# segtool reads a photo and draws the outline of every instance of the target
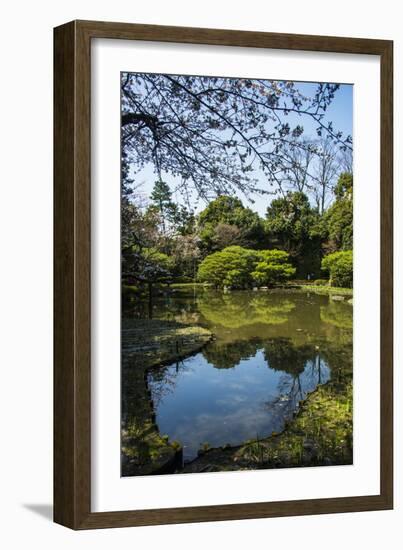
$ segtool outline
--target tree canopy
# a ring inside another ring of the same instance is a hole
[[[257,262],[251,275],[257,286],[269,286],[278,283],[284,282],[294,276],[297,270],[289,263],[289,256],[285,251],[273,249],[275,250],[262,250],[257,255]]]
[[[324,219],[324,223],[328,233],[328,237],[330,241],[329,246],[329,250],[345,250],[352,249],[353,245],[353,177],[351,173],[341,173],[334,191],[336,200],[325,213]]]
[[[230,246],[221,251],[212,254],[208,256],[201,262],[198,272],[198,280],[202,282],[208,282],[218,288],[228,287],[238,289],[250,288],[253,286],[267,286],[272,285],[278,282],[283,282],[295,274],[295,269],[288,261],[288,253],[278,250],[270,250],[256,251],[238,246]]]
[[[126,282],[137,281],[140,285],[174,281],[183,282],[194,281],[196,277],[217,286],[244,288],[280,283],[291,277],[316,278],[320,276],[322,258],[328,253],[351,250],[353,237],[352,162],[352,143],[350,137],[342,134],[329,119],[330,108],[340,85],[327,83],[310,84],[309,93],[302,93],[299,83],[253,79],[124,73],[121,78],[122,198],[121,208],[122,280]],[[265,218],[253,210],[253,203],[262,199],[258,194],[270,194]],[[145,193],[140,180],[145,173],[150,178],[150,166],[154,183],[153,191]],[[191,202],[196,199],[207,202],[203,209]],[[303,127],[308,120],[308,136]]]
[[[305,144],[298,139],[304,132],[303,121],[308,119],[315,124],[318,136],[325,136],[344,149],[351,148],[351,137],[342,135],[324,115],[339,88],[339,84],[317,83],[316,93],[309,97],[305,96],[294,82],[251,79],[158,74],[122,73],[121,81],[122,103],[122,136],[123,162],[129,164],[135,172],[151,163],[160,180],[165,172],[179,178],[179,186],[185,196],[191,187],[198,196],[207,200],[222,194],[232,195],[236,192],[243,192],[247,197],[256,192],[267,193],[272,186],[277,192],[281,188],[284,171],[295,168],[294,160],[282,152],[291,145],[304,151]],[[258,183],[258,173],[265,177],[261,180],[269,184]]]
[[[274,199],[268,207],[265,220],[248,208],[236,197],[221,196],[214,200],[198,215],[194,216],[187,211],[181,212],[173,201],[171,191],[164,185],[156,185],[151,197],[152,201],[141,209],[129,201],[122,201],[122,276],[125,281],[135,280],[149,284],[166,281],[194,281],[197,275],[199,281],[210,283],[217,287],[248,288],[252,286],[267,286],[283,282],[291,277],[318,278],[322,270],[328,272],[333,281],[344,280],[344,276],[332,274],[328,260],[321,264],[322,256],[336,251],[351,250],[353,225],[352,198],[352,174],[342,174],[335,189],[336,202],[322,215],[311,205],[307,196],[301,192],[290,192],[281,198]],[[349,275],[345,287],[351,284]]]
[[[197,276],[199,281],[211,283],[218,288],[222,288],[225,286],[237,288],[249,288],[253,283],[251,274],[256,261],[256,255],[254,251],[237,246],[230,246],[221,251],[213,253],[205,258],[201,263],[199,267]]]
[[[222,249],[233,244],[237,244],[254,248],[258,248],[264,246],[265,236],[264,225],[258,214],[250,209],[244,206],[239,198],[223,195],[210,202],[208,205],[197,217],[198,231],[202,246],[208,253],[212,251]]]
[[[330,275],[330,285],[351,288],[353,284],[353,253],[351,249],[347,251],[341,251],[335,252],[324,257],[322,261],[322,269]]]
[[[303,192],[290,192],[284,197],[273,200],[267,209],[266,218],[266,229],[270,240],[273,244],[289,253],[290,257],[298,269],[298,276],[304,277],[308,274],[320,274],[320,256],[322,232],[322,227],[320,223],[320,216],[318,210],[310,205],[308,197]]]

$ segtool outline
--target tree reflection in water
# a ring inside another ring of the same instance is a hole
[[[319,346],[308,345],[298,346],[293,345],[289,339],[280,339],[270,341],[265,348],[265,357],[270,368],[279,371],[286,372],[281,378],[278,387],[278,396],[273,400],[266,404],[272,415],[288,416],[297,409],[298,403],[306,398],[307,394],[317,386],[328,381],[330,377],[330,370],[328,365],[321,355]]]
[[[268,324],[273,325],[285,323],[288,319],[289,315],[297,305],[291,300],[287,299],[287,296],[282,296],[274,294],[243,292],[215,293],[209,292],[201,295],[198,304],[199,310],[207,321],[215,325],[220,325],[226,328],[235,329],[258,324]]]
[[[215,446],[227,443],[237,444],[246,439],[257,436],[264,437],[282,429],[300,403],[317,385],[329,381],[331,371],[318,346],[308,345],[297,346],[287,337],[267,340],[257,339],[225,344],[218,342],[213,342],[195,356],[175,364],[150,371],[148,380],[157,414],[157,422],[161,431],[182,442],[185,448],[185,457],[194,458],[201,443],[207,441]],[[196,432],[201,434],[198,440]]]
[[[176,383],[179,376],[184,372],[190,368],[185,361],[181,360],[176,362],[172,365],[159,367],[150,370],[148,376],[148,381],[152,388],[152,396],[154,407],[158,407],[165,396],[174,392]]]
[[[301,401],[318,386],[331,380],[332,390],[336,395],[339,387],[341,396],[352,376],[352,306],[346,302],[334,302],[327,296],[293,292],[274,293],[245,291],[225,293],[199,289],[191,294],[182,291],[170,296],[160,296],[156,301],[155,318],[176,320],[185,323],[203,325],[215,334],[216,339],[196,354],[179,362],[149,370],[148,377],[159,431],[184,444],[184,458],[191,459],[204,442],[217,447],[226,444],[237,445],[248,439],[263,437],[282,430],[297,409]]]

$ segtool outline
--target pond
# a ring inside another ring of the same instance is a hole
[[[341,363],[339,352],[352,344],[352,329],[353,309],[346,299],[333,300],[330,296],[298,291],[250,291],[216,292],[196,286],[173,289],[154,298],[152,315],[154,319],[175,320],[185,324],[197,324],[207,328],[214,334],[215,339],[194,355],[176,363],[148,371],[148,385],[151,391],[159,431],[182,444],[184,461],[194,460],[200,448],[240,444],[248,440],[266,437],[274,432],[282,431],[287,421],[291,420],[301,401],[320,384],[324,384],[347,367]],[[140,311],[137,304],[137,315],[146,315],[147,304]]]

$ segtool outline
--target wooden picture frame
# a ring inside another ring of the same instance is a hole
[[[54,365],[54,521],[73,529],[103,528],[316,514],[392,509],[393,505],[393,390],[392,357],[393,352],[392,207],[393,152],[392,99],[393,42],[381,40],[300,35],[85,21],[74,21],[56,28],[54,34]],[[91,41],[95,38],[102,38],[280,49],[362,54],[381,56],[381,281],[381,403],[380,420],[381,424],[380,493],[375,495],[336,498],[143,510],[116,511],[92,513],[90,500],[91,460],[90,368],[91,346],[90,230],[91,210],[90,181],[90,121]]]

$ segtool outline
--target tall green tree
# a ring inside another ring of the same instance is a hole
[[[175,246],[172,239],[180,235],[190,235],[194,233],[195,229],[195,217],[193,213],[187,209],[184,205],[180,205],[174,202],[172,198],[172,193],[168,184],[161,180],[155,182],[153,190],[150,196],[151,204],[148,209],[148,212],[153,212],[158,214],[161,231],[164,242],[162,250],[165,253],[170,252]]]
[[[352,249],[347,251],[341,251],[335,252],[324,257],[322,261],[322,270],[326,272],[330,275],[330,283],[332,286],[352,288],[353,284],[353,253]]]
[[[266,229],[272,245],[286,251],[297,270],[297,277],[318,276],[320,272],[321,250],[321,243],[323,231],[318,210],[310,205],[308,197],[303,192],[289,192],[284,197],[273,200],[267,209],[266,220]]]
[[[232,244],[236,244],[253,248],[263,248],[265,243],[265,236],[264,225],[258,214],[249,208],[245,207],[239,198],[222,195],[209,203],[207,207],[199,214],[197,222],[199,235],[201,242],[201,246],[207,254],[213,251],[222,249]]]
[[[160,216],[162,230],[165,236],[167,232],[168,225],[175,221],[175,217],[177,208],[175,204],[172,200],[172,193],[167,183],[161,180],[155,182],[153,190],[150,196],[150,198]]]
[[[353,245],[353,175],[350,173],[342,173],[339,178],[334,190],[336,199],[326,212],[324,218],[324,223],[328,236],[328,242],[326,246],[328,251],[345,250],[352,249]]]

